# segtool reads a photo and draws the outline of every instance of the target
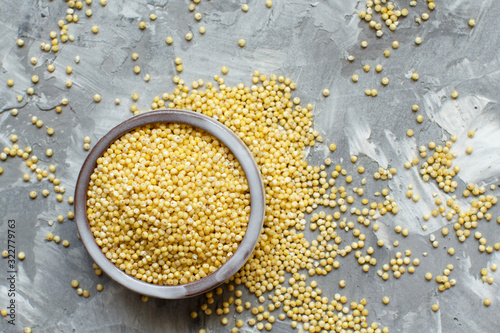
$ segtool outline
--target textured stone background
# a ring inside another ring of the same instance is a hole
[[[139,108],[147,109],[154,96],[173,89],[172,76],[176,74],[173,58],[182,57],[184,64],[183,78],[188,82],[201,78],[208,82],[225,64],[230,68],[225,83],[232,85],[242,82],[249,85],[253,70],[287,76],[297,83],[296,93],[305,103],[314,103],[315,127],[324,137],[326,142],[309,150],[308,159],[315,165],[328,155],[328,143],[335,142],[339,148],[332,157],[334,161],[354,170],[348,159],[351,154],[360,155],[359,163],[367,168],[367,195],[389,186],[400,210],[397,216],[384,216],[377,221],[382,226],[377,233],[367,229],[367,246],[374,246],[378,238],[384,239],[388,245],[381,249],[376,248],[377,267],[364,274],[352,254],[342,259],[340,268],[323,278],[316,278],[327,297],[339,292],[351,300],[368,299],[369,321],[376,321],[396,332],[496,332],[500,321],[498,316],[500,297],[498,282],[490,285],[481,282],[479,270],[494,262],[500,264],[500,256],[481,254],[473,237],[460,245],[453,233],[443,238],[439,230],[448,223],[441,217],[427,222],[429,229],[422,232],[422,215],[434,208],[432,193],[439,192],[435,184],[421,182],[416,168],[406,171],[402,164],[417,154],[418,146],[432,141],[441,142],[455,133],[459,138],[453,149],[460,153],[455,163],[461,166],[458,194],[468,181],[489,186],[500,182],[500,111],[497,103],[500,78],[498,18],[500,14],[500,3],[496,1],[439,1],[429,20],[418,25],[413,18],[427,9],[421,1],[393,34],[387,30],[380,40],[356,14],[365,6],[363,1],[325,1],[275,0],[272,9],[265,8],[264,0],[249,0],[250,12],[242,13],[239,1],[203,1],[196,10],[203,14],[202,23],[196,22],[187,8],[189,1],[109,1],[105,9],[94,0],[94,15],[88,20],[81,11],[79,24],[71,24],[69,32],[76,37],[75,42],[63,44],[58,54],[40,52],[39,43],[49,41],[49,31],[58,30],[56,22],[64,17],[67,6],[63,1],[0,1],[0,141],[2,148],[10,144],[10,134],[17,133],[21,147],[31,145],[44,166],[56,162],[58,176],[67,190],[63,204],[56,202],[54,192],[47,198],[29,199],[28,191],[48,188],[46,181],[25,183],[20,177],[29,169],[18,159],[0,163],[5,172],[0,177],[0,249],[6,248],[7,219],[17,220],[17,251],[24,251],[28,258],[18,264],[17,324],[15,328],[0,319],[0,332],[18,332],[28,325],[36,332],[196,332],[201,326],[212,332],[228,332],[235,322],[231,313],[230,325],[223,327],[218,316],[190,318],[188,313],[204,302],[204,296],[178,301],[153,300],[143,304],[140,297],[104,277],[95,276],[90,258],[76,236],[75,223],[70,221],[50,227],[46,222],[71,209],[65,199],[73,192],[79,169],[86,155],[82,147],[84,136],[89,135],[94,143],[112,127],[131,116],[129,109],[133,92],[140,93]],[[414,274],[383,282],[375,273],[395,252],[410,249],[422,262]],[[424,281],[423,275],[430,270],[436,277],[450,262],[456,266],[452,274],[458,285],[442,293],[437,292],[437,283]],[[490,244],[500,241],[499,226],[493,220],[478,227]],[[372,180],[371,174],[379,167],[397,167],[399,172],[393,180],[386,182]],[[8,300],[5,281],[6,263],[0,260],[0,308],[5,308]],[[33,74],[41,76],[33,96],[17,104],[16,94],[24,94]],[[51,138],[30,123],[33,114],[57,131]],[[92,293],[89,299],[79,297],[69,284],[75,278]],[[71,241],[69,249],[44,240],[49,231]],[[366,63],[384,65],[383,74],[362,73],[361,66]],[[422,199],[417,204],[405,198],[405,192],[410,182]],[[64,70],[67,65],[74,66],[73,87],[68,92]],[[396,39],[402,45],[387,60],[381,53]],[[426,120],[418,125],[410,107],[418,103]],[[46,110],[55,107],[64,96],[71,101],[61,114]],[[131,52],[138,52],[141,75],[133,75]],[[410,236],[404,239],[392,231],[396,224],[409,228]],[[289,321],[274,323],[273,332],[290,332]],[[364,97],[364,89],[376,87],[380,92],[376,98]],[[434,250],[429,241],[430,233],[435,233],[441,245]],[[386,88],[380,87],[381,76],[388,76],[392,82]],[[56,152],[50,161],[43,153],[49,146]],[[137,25],[140,20],[148,21],[148,30],[140,31]],[[58,69],[51,75],[45,68],[52,61]],[[101,94],[102,102],[96,105],[91,98],[96,92]],[[449,93],[456,89],[461,94],[457,100],[450,100]],[[420,80],[414,83],[409,77],[414,70],[420,74]],[[18,48],[15,43],[20,36],[27,42],[23,48]],[[489,309],[481,305],[486,296],[493,300]],[[474,154],[464,155],[465,146],[474,145]],[[425,41],[417,48],[412,41],[419,35]],[[342,279],[348,281],[347,287],[340,291],[337,282]],[[457,250],[454,256],[446,255],[446,249],[452,245]],[[164,41],[167,35],[173,36],[175,42],[169,47]],[[361,75],[356,85],[349,79],[354,72]],[[471,30],[466,23],[476,17],[477,26]],[[407,128],[414,128],[415,134],[411,139],[405,135]],[[440,305],[440,311],[434,314],[430,308],[434,302]],[[186,43],[184,34],[193,31],[194,39]],[[469,129],[477,130],[474,139],[466,139]],[[91,34],[90,26],[99,25],[99,35]],[[326,100],[322,95],[323,88],[330,88],[331,94]],[[382,296],[390,296],[390,305],[382,306]],[[239,37],[248,42],[243,49],[237,46]],[[11,89],[5,84],[8,78],[14,79],[15,87]],[[346,61],[348,53],[357,56],[353,64]],[[35,67],[28,61],[33,55],[40,60]],[[200,25],[207,27],[204,37],[197,32]],[[365,51],[358,46],[363,39],[369,42]],[[9,110],[18,107],[19,116],[12,117]],[[96,293],[96,283],[104,284],[104,291]],[[148,16],[154,12],[159,18],[151,23]],[[146,72],[152,75],[148,84],[142,78]],[[72,59],[78,54],[82,62],[77,66]],[[397,239],[401,245],[395,249],[390,244]],[[242,332],[251,332],[257,329],[244,326]],[[115,106],[114,98],[121,98],[121,106]],[[494,219],[500,214],[497,206],[493,211]],[[253,304],[258,303],[253,296],[246,295]],[[404,7],[408,1],[396,1]],[[500,272],[492,275],[500,281]],[[237,318],[249,318],[245,313]]]

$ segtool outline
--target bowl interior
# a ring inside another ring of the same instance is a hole
[[[217,121],[204,115],[191,111],[169,109],[165,110],[149,111],[133,117],[121,123],[108,132],[92,149],[84,162],[77,181],[75,197],[75,216],[78,230],[85,247],[92,258],[99,267],[114,280],[127,288],[143,295],[167,299],[183,298],[197,295],[214,288],[228,279],[238,271],[250,256],[259,238],[263,222],[265,210],[265,194],[260,172],[250,152],[244,143],[229,129]],[[156,285],[142,281],[126,274],[105,257],[91,232],[87,216],[87,190],[91,175],[95,169],[97,160],[112,143],[124,134],[134,129],[152,123],[180,123],[190,125],[206,131],[221,141],[236,157],[243,169],[249,186],[251,210],[246,232],[239,246],[232,256],[215,272],[199,280],[184,284],[174,286]]]

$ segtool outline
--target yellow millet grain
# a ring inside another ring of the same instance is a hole
[[[160,285],[178,285],[198,280],[214,272],[232,256],[244,236],[250,213],[248,183],[239,162],[219,140],[203,131],[184,124],[153,124],[137,128],[114,142],[97,161],[97,165],[91,177],[88,189],[87,214],[92,232],[103,253],[119,268],[137,279]]]
[[[274,75],[267,76],[255,70],[252,79],[253,86],[246,86],[241,83],[234,87],[226,86],[222,77],[214,76],[215,83],[207,81],[203,89],[193,89],[178,77],[172,78],[177,85],[173,92],[166,92],[154,98],[150,109],[175,108],[201,113],[220,121],[242,139],[252,153],[261,172],[266,194],[266,209],[263,229],[256,247],[248,261],[229,281],[237,285],[243,284],[249,291],[265,302],[265,291],[275,291],[274,308],[283,307],[284,315],[290,318],[292,327],[296,327],[297,321],[309,320],[310,305],[307,294],[316,299],[317,313],[327,324],[325,328],[343,324],[333,310],[341,311],[345,319],[351,311],[343,305],[348,301],[346,297],[331,299],[322,296],[319,288],[308,291],[307,280],[314,275],[325,275],[339,267],[341,258],[364,247],[365,235],[343,216],[350,215],[347,204],[351,205],[355,198],[347,198],[345,187],[335,187],[335,179],[343,170],[340,165],[335,166],[335,170],[323,171],[322,167],[309,165],[305,160],[306,148],[315,144],[320,134],[313,130],[312,113],[313,108],[311,104],[304,105],[298,96],[292,94],[297,85],[288,78]],[[352,307],[352,325],[357,330],[361,328],[361,316],[368,316],[365,299],[358,308]],[[310,226],[305,219],[305,213],[311,213],[322,205],[340,208],[332,215],[321,212],[313,215]],[[377,209],[396,214],[397,208],[396,203],[388,200],[388,205],[373,203],[373,214]],[[308,226],[319,231],[315,239],[309,241],[303,232]],[[353,243],[336,232],[340,229],[349,230],[356,239]],[[288,281],[290,288],[284,288],[286,272],[293,276]],[[265,311],[264,305],[261,312],[256,306],[254,316]],[[250,318],[249,325],[256,325],[255,318]],[[384,188],[383,195],[387,196],[390,192]],[[310,327],[320,328],[319,324]]]

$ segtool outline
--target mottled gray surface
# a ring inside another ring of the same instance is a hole
[[[12,133],[19,134],[19,146],[32,145],[43,166],[56,163],[58,176],[67,190],[64,203],[57,203],[53,191],[47,199],[40,195],[42,189],[50,187],[46,180],[23,182],[20,176],[29,171],[19,158],[0,163],[5,172],[0,176],[0,249],[6,248],[7,219],[16,219],[16,250],[26,252],[26,260],[18,263],[17,325],[13,327],[0,320],[0,331],[19,332],[28,325],[36,332],[195,332],[203,326],[212,332],[228,332],[232,325],[223,328],[217,315],[191,320],[188,314],[204,301],[203,297],[177,301],[152,300],[142,304],[140,297],[109,280],[94,274],[91,260],[77,237],[74,223],[70,220],[50,227],[46,222],[71,209],[65,200],[73,191],[79,169],[86,155],[82,148],[84,136],[89,135],[94,142],[120,121],[132,116],[129,110],[132,92],[140,93],[139,108],[146,109],[154,96],[173,89],[172,76],[176,74],[173,58],[182,56],[184,63],[182,77],[188,82],[202,77],[206,82],[226,64],[230,69],[225,82],[232,85],[242,82],[249,85],[252,70],[288,76],[298,83],[297,95],[305,102],[315,104],[315,127],[325,138],[325,143],[336,142],[339,148],[333,156],[335,161],[350,169],[349,154],[359,154],[359,163],[367,168],[367,195],[389,186],[400,210],[399,215],[379,218],[381,228],[376,234],[367,229],[367,247],[381,237],[388,245],[398,238],[401,246],[376,249],[377,269],[397,252],[409,249],[423,261],[414,274],[383,282],[372,268],[366,275],[351,254],[342,259],[340,268],[323,278],[316,278],[328,297],[339,291],[351,301],[368,298],[369,321],[375,321],[395,332],[494,332],[498,330],[500,293],[497,281],[490,285],[481,282],[478,271],[494,262],[500,264],[500,255],[479,253],[472,237],[461,245],[453,234],[443,238],[439,230],[448,222],[441,218],[431,220],[427,231],[422,231],[422,214],[434,208],[432,195],[439,188],[420,180],[417,169],[404,170],[403,163],[416,154],[418,145],[447,139],[452,132],[460,137],[454,147],[459,153],[456,163],[463,168],[459,175],[460,191],[467,182],[489,185],[500,182],[500,111],[497,103],[500,78],[498,18],[500,14],[500,4],[496,1],[439,1],[429,20],[420,25],[414,22],[415,14],[427,11],[422,0],[393,34],[388,29],[380,40],[356,14],[365,4],[359,1],[275,1],[271,9],[266,8],[263,0],[251,0],[249,13],[242,13],[240,4],[222,0],[202,1],[197,10],[203,14],[202,22],[196,22],[187,8],[188,1],[110,1],[104,9],[95,1],[91,20],[80,12],[80,23],[70,25],[69,32],[76,37],[75,42],[63,44],[58,55],[41,52],[38,44],[49,41],[49,31],[57,30],[57,20],[64,17],[67,6],[64,1],[14,1],[0,0],[0,107],[0,147],[11,145],[9,138]],[[456,265],[451,277],[458,279],[457,286],[439,294],[436,282],[426,282],[422,276],[429,270],[436,276],[449,263]],[[389,182],[374,181],[371,176],[378,166],[399,168],[397,176]],[[479,228],[490,244],[500,241],[499,225],[481,221]],[[5,308],[8,300],[5,279],[7,269],[5,260],[0,262],[0,308]],[[17,103],[16,94],[24,94],[34,73],[41,77],[34,96]],[[30,124],[31,115],[35,115],[57,131],[52,137]],[[326,144],[311,149],[308,158],[314,165],[327,155]],[[69,249],[44,240],[49,231],[71,241]],[[90,299],[81,298],[70,286],[71,279],[78,279],[83,287],[91,291]],[[384,65],[383,74],[362,73],[361,66],[366,63]],[[417,204],[405,198],[405,192],[410,182],[422,199]],[[419,125],[410,109],[415,102],[419,104],[426,121]],[[402,44],[387,60],[381,53],[396,39]],[[131,52],[139,52],[140,76],[133,75]],[[392,231],[396,223],[410,229],[410,237],[403,238]],[[74,67],[72,90],[65,88],[67,64]],[[60,115],[52,110],[64,96],[71,101]],[[273,332],[287,332],[291,330],[288,321],[275,323]],[[377,88],[380,94],[375,98],[363,96],[366,88]],[[434,231],[441,245],[433,250],[428,238]],[[390,77],[391,83],[384,89],[379,83],[382,75]],[[39,194],[38,200],[30,200],[27,193],[35,188]],[[421,74],[418,83],[408,79],[413,70]],[[56,152],[51,160],[43,155],[48,146]],[[475,29],[469,29],[466,22],[473,17],[478,21]],[[468,144],[475,146],[472,157],[463,153]],[[140,19],[149,23],[146,31],[137,29]],[[96,93],[102,94],[102,102],[96,105],[91,98]],[[457,100],[450,100],[449,95],[456,88],[461,95]],[[347,287],[340,291],[337,283],[341,278],[348,281]],[[90,27],[96,23],[101,28],[98,35],[91,34]],[[489,309],[481,305],[485,296],[493,300]],[[20,36],[27,42],[23,48],[18,48],[15,43]],[[356,85],[349,80],[353,72],[361,75]],[[45,67],[53,61],[57,68],[51,75]],[[419,35],[425,41],[418,48],[412,41]],[[434,314],[429,308],[434,302],[440,305],[440,311]],[[476,129],[475,139],[467,139],[466,133],[471,129]],[[164,40],[168,34],[174,38],[173,45],[167,46]],[[11,117],[9,109],[19,107],[19,116]],[[408,127],[416,130],[412,139],[405,136]],[[186,43],[184,34],[193,31],[194,39]],[[453,257],[445,253],[450,245],[457,250]],[[390,305],[382,306],[382,296],[390,296]],[[159,16],[155,22],[149,22],[148,15],[153,12]],[[331,94],[326,100],[320,92],[329,87]],[[248,42],[243,49],[237,46],[239,37]],[[28,60],[33,56],[39,59],[38,65],[32,66]],[[96,293],[96,283],[104,284],[104,292]],[[200,25],[207,27],[204,37],[197,32]],[[358,46],[363,39],[369,42],[365,51]],[[348,53],[357,56],[352,64],[346,60]],[[147,72],[153,77],[148,84],[142,78]],[[5,84],[10,77],[16,85],[11,89]],[[82,58],[79,66],[72,61],[77,54]],[[115,106],[114,98],[121,98],[121,106]],[[245,325],[242,332],[257,331]],[[246,296],[256,305],[254,296]],[[496,206],[493,220],[499,215]]]

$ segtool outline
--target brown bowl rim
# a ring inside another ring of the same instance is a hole
[[[101,138],[89,153],[83,164],[78,177],[75,194],[75,217],[79,235],[88,253],[103,272],[121,285],[142,295],[166,299],[176,299],[194,296],[209,291],[227,280],[239,270],[250,256],[260,236],[265,214],[265,198],[264,187],[259,170],[248,148],[231,130],[221,123],[209,117],[193,111],[170,109],[165,109],[145,112],[128,119],[117,125]],[[251,201],[250,205],[251,209],[247,230],[239,246],[232,256],[215,272],[199,280],[185,284],[173,286],[157,285],[139,280],[128,275],[117,267],[104,255],[91,232],[86,212],[87,208],[87,190],[91,175],[96,167],[97,160],[114,141],[124,134],[138,127],[153,123],[181,123],[190,125],[206,131],[216,137],[228,147],[239,162],[243,169],[248,182]]]

